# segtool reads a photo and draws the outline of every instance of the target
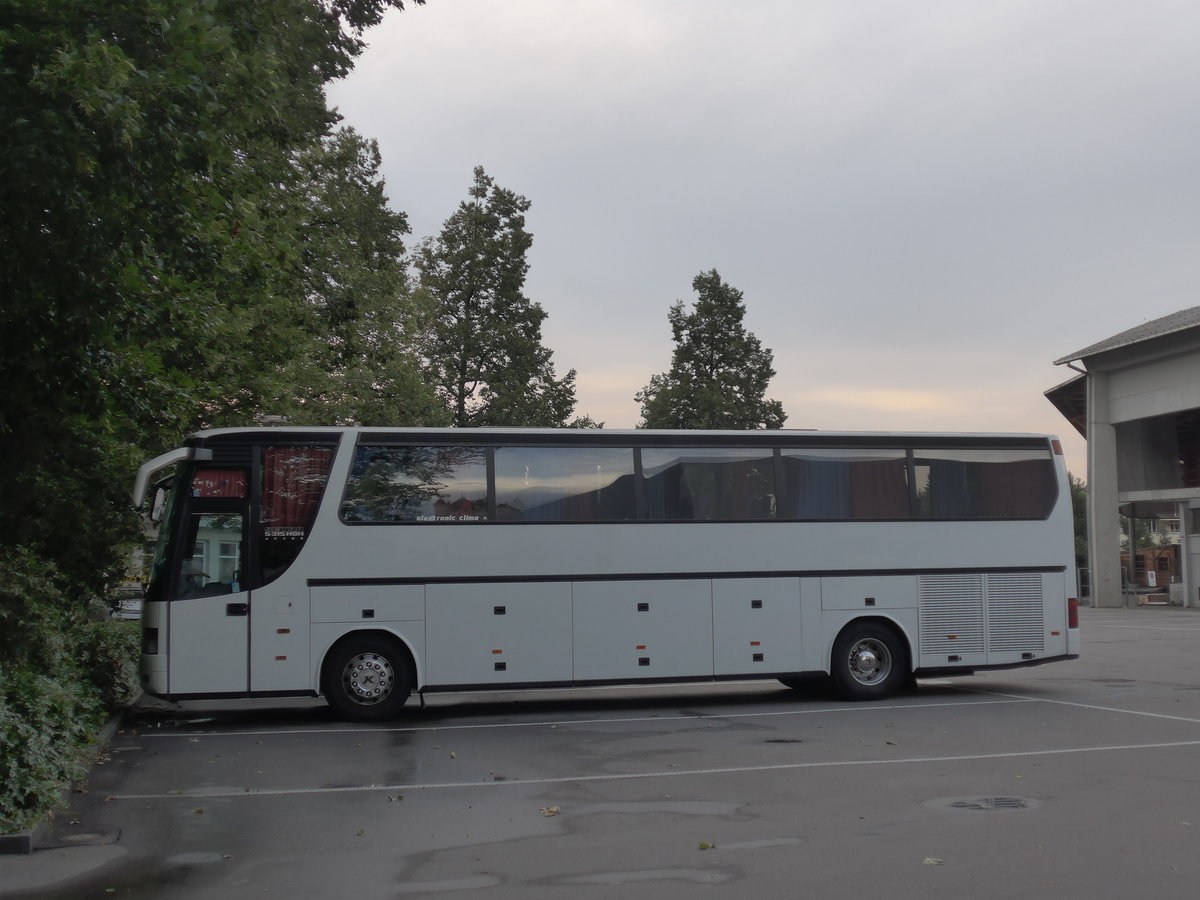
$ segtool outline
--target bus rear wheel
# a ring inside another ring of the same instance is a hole
[[[395,717],[404,706],[412,690],[412,682],[408,661],[404,652],[396,643],[379,637],[350,638],[332,650],[326,660],[323,671],[322,690],[329,705],[342,718],[361,721],[376,721]]]
[[[909,672],[907,647],[902,637],[892,628],[876,622],[853,623],[845,628],[835,641],[831,661],[830,676],[836,692],[845,699],[858,700],[882,699],[896,694],[908,680]]]

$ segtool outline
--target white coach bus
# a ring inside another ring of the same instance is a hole
[[[790,685],[820,672],[847,698],[885,698],[917,676],[1029,665],[1077,657],[1079,650],[1071,503],[1061,445],[1051,436],[1005,435],[487,429],[261,428],[202,431],[139,469],[133,501],[140,508],[151,493],[158,540],[143,613],[143,678],[146,691],[168,699],[323,695],[340,715],[361,720],[391,717],[417,692],[773,678]]]

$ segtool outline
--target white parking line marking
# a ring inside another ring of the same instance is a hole
[[[822,768],[918,764],[1026,758],[1105,752],[1140,751],[1200,746],[1200,740],[1170,742],[1082,747],[981,754],[858,760],[820,761],[752,766],[670,770],[638,773],[570,776],[492,781],[474,781],[279,789],[206,790],[202,789],[184,792],[113,795],[106,799],[115,800],[226,799],[245,797],[278,797],[363,792],[398,792],[422,790],[444,790],[540,785],[625,781],[642,779],[756,773]]]
[[[1194,724],[1200,724],[1200,718],[1111,707],[1093,704],[1042,697],[1034,698],[1023,695],[994,691],[964,688],[983,695],[1067,706],[1089,710],[1119,713],[1127,715],[1186,722]]]
[[[444,725],[360,728],[325,728],[246,731],[173,731],[167,732],[141,731],[139,737],[174,738],[292,735],[386,734],[518,728],[559,727],[578,725],[596,725],[647,722],[666,722],[713,719],[761,718],[810,715],[814,714],[889,711],[1013,703],[1014,699],[1005,698],[994,700],[968,700],[905,704],[861,704],[845,707],[823,707],[807,709],[759,712],[604,718],[596,719],[573,719]],[[1038,702],[1038,698],[1020,698],[1015,702]]]

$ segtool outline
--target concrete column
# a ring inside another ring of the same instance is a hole
[[[1200,607],[1200,534],[1193,533],[1193,520],[1195,511],[1200,508],[1200,501],[1191,501],[1181,505],[1185,518],[1181,523],[1182,538],[1185,547],[1181,553],[1185,564],[1183,580],[1185,595],[1184,607]]]
[[[1087,378],[1088,393],[1087,397],[1088,509],[1089,567],[1091,571],[1092,604],[1098,607],[1120,607],[1124,605],[1120,563],[1120,525],[1117,471],[1117,449],[1116,430],[1110,421],[1108,378],[1106,373],[1089,371]]]
[[[1190,526],[1189,519],[1189,505],[1187,501],[1176,503],[1176,515],[1180,522],[1179,567],[1179,586],[1174,589],[1182,593],[1182,603],[1184,607],[1192,606],[1192,594],[1195,590],[1192,574],[1193,566],[1191,558],[1192,542],[1188,534]]]

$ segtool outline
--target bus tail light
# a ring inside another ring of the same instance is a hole
[[[1077,598],[1069,598],[1068,603],[1068,627],[1074,629],[1079,628],[1079,602]]]
[[[158,629],[154,627],[145,627],[143,631],[142,653],[145,655],[158,655]]]

